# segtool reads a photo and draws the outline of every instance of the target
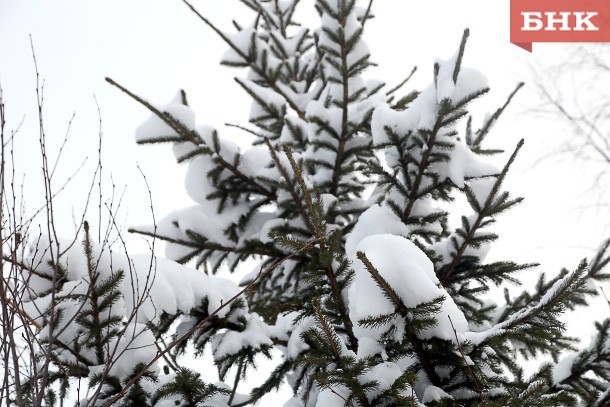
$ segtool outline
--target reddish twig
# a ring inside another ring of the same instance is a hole
[[[482,389],[474,373],[470,367],[463,352],[462,353],[461,345],[458,338],[457,333],[450,316],[448,315],[449,320],[453,330],[456,340],[458,350],[464,362],[466,367],[472,378],[474,382],[480,397],[482,407],[485,407],[486,403]]]

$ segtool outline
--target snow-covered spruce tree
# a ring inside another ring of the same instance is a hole
[[[429,87],[397,97],[402,85],[390,89],[381,81],[366,80],[360,75],[372,65],[362,34],[372,10],[348,0],[316,0],[322,26],[310,31],[294,21],[298,0],[241,0],[257,14],[253,23],[230,35],[190,8],[230,46],[222,64],[249,69],[246,77],[235,80],[253,100],[249,126],[235,126],[256,136],[253,148],[243,151],[212,127],[198,124],[183,92],[167,106],[154,106],[112,80],[108,80],[154,113],[137,131],[138,143],[172,143],[177,160],[189,164],[186,187],[195,204],[170,215],[158,225],[132,230],[167,241],[167,256],[194,269],[161,259],[129,258],[92,246],[86,230],[81,252],[74,246],[55,261],[34,250],[28,262],[39,284],[32,287],[30,315],[43,321],[42,339],[58,373],[51,377],[68,384],[71,377],[89,378],[91,404],[157,405],[249,405],[287,381],[295,392],[285,406],[470,406],[542,406],[575,405],[603,406],[610,402],[610,322],[600,322],[590,345],[578,351],[575,340],[565,335],[560,315],[584,304],[595,291],[589,281],[606,279],[607,242],[588,265],[584,261],[573,271],[565,270],[549,280],[543,273],[535,287],[496,304],[487,297],[491,285],[518,284],[519,272],[535,267],[509,261],[485,262],[486,251],[497,238],[491,229],[496,217],[521,201],[502,190],[502,183],[522,143],[496,168],[481,157],[501,152],[484,146],[486,136],[505,108],[496,109],[475,131],[467,106],[489,90],[481,73],[462,66],[468,31],[451,59],[434,63]],[[187,340],[199,355],[210,345],[223,383],[204,384],[198,372],[180,366],[180,354],[187,351]],[[281,351],[276,367],[250,395],[236,394],[237,384],[254,369],[257,357],[270,357],[272,348]],[[212,275],[227,267],[232,271],[251,258],[261,263],[242,281],[243,296],[232,282]],[[450,215],[464,208],[454,202],[459,195],[465,196],[471,209],[453,226]],[[527,377],[519,365],[520,358],[544,360]]]

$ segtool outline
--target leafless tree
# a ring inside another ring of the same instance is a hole
[[[103,256],[118,250],[127,258],[128,269],[124,273],[133,273],[121,228],[114,218],[120,208],[123,195],[115,196],[114,189],[109,199],[104,200],[102,169],[102,129],[101,114],[98,138],[98,159],[90,176],[89,189],[83,192],[84,206],[82,213],[75,221],[75,230],[71,238],[67,239],[60,235],[56,218],[56,201],[67,185],[84,168],[81,163],[71,177],[58,183],[55,172],[69,138],[70,123],[61,147],[54,155],[49,152],[43,115],[44,107],[44,85],[41,81],[34,57],[38,119],[38,141],[41,164],[38,176],[43,185],[42,206],[32,213],[26,213],[23,201],[23,185],[19,185],[15,160],[15,139],[19,134],[20,125],[12,130],[8,130],[5,99],[0,86],[0,271],[0,404],[23,406],[64,405],[69,381],[76,382],[76,401],[85,397],[93,405],[104,395],[105,380],[111,369],[143,332],[133,330],[133,323],[138,317],[138,310],[148,297],[148,291],[155,277],[155,256],[151,255],[150,269],[144,280],[133,274],[128,277],[132,288],[132,312],[117,322],[117,331],[112,333],[117,340],[95,343],[99,349],[98,360],[93,362],[80,352],[78,340],[65,341],[65,330],[80,317],[80,312],[96,302],[96,285],[100,278],[100,262]],[[68,292],[62,288],[67,280],[63,267],[69,262],[68,252],[79,245],[83,245],[88,266],[85,277]],[[97,240],[86,219],[88,209],[95,198],[96,186],[99,198],[97,213]],[[94,364],[100,371],[98,384],[94,386],[80,385],[90,374],[89,369]],[[65,314],[65,303],[71,301],[76,307],[69,315]],[[110,276],[118,272],[111,263]],[[87,390],[88,394],[80,394],[80,388]],[[154,239],[150,248],[154,253]]]
[[[572,158],[594,169],[595,176],[591,184],[592,190],[598,193],[606,190],[608,183],[607,177],[610,171],[610,85],[610,45],[605,43],[569,45],[561,55],[561,60],[534,69],[535,85],[542,102],[535,111],[565,124],[566,132],[565,142],[551,154]]]

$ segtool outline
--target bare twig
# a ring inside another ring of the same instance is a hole
[[[603,288],[603,287],[600,286],[599,288],[601,292],[609,307],[610,307],[610,300],[607,296]]]
[[[453,330],[456,340],[457,348],[461,356],[468,371],[471,376],[479,394],[481,402],[481,406],[484,407],[486,403],[483,391],[477,378],[466,359],[466,358],[461,348],[461,345],[458,338],[456,329],[455,328],[450,315],[448,315],[449,320]]]

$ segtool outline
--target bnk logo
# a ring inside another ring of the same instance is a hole
[[[550,31],[554,31],[558,30],[563,31],[599,31],[599,28],[591,22],[591,18],[599,14],[598,12],[593,12],[589,11],[587,12],[522,12],[523,20],[523,25],[520,29],[527,31],[537,31],[541,30]]]
[[[610,42],[610,0],[510,0],[511,11],[510,20],[511,30],[511,42],[531,52],[533,42]]]

